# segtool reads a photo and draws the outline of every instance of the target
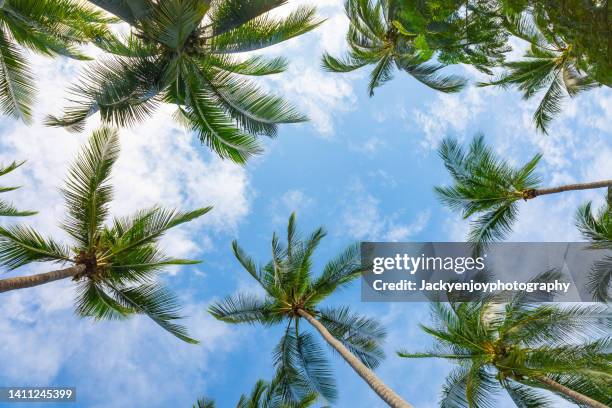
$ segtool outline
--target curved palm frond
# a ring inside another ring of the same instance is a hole
[[[107,128],[102,128],[93,133],[86,148],[80,153],[70,170],[66,185],[62,190],[68,210],[68,216],[63,225],[64,230],[82,246],[88,250],[96,244],[97,233],[107,217],[109,204],[112,199],[112,188],[108,183],[111,170],[119,155],[119,140],[117,131]]]

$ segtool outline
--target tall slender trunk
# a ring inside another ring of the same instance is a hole
[[[63,279],[76,276],[76,275],[85,271],[85,265],[76,265],[64,269],[33,275],[4,279],[0,279],[0,293],[18,289],[28,288]]]
[[[334,348],[354,370],[358,375],[362,377],[374,392],[380,396],[380,398],[393,408],[412,408],[412,406],[406,402],[397,394],[377,377],[373,371],[366,366],[356,357],[338,340],[315,318],[306,311],[299,309],[298,312],[300,316],[304,318],[318,331],[328,344]]]
[[[609,408],[608,406],[589,397],[575,391],[545,376],[539,376],[534,379],[546,385],[550,389],[557,392],[562,394],[570,398],[580,405],[588,406],[595,408]]]
[[[553,194],[570,191],[601,188],[608,187],[612,187],[612,180],[604,180],[596,182],[571,184],[550,188],[536,189],[528,190],[524,192],[524,199],[532,199],[538,196]]]

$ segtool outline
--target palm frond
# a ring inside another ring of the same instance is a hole
[[[4,114],[12,116],[22,120],[27,123],[31,120],[35,89],[34,84],[34,78],[22,53],[10,40],[7,36],[4,31],[0,30],[0,107]]]
[[[254,76],[265,76],[280,73],[285,71],[288,65],[288,61],[284,57],[268,58],[261,56],[253,56],[241,61],[236,60],[228,56],[219,55],[207,57],[208,61],[217,68],[227,72],[241,75]]]
[[[101,128],[93,133],[88,142],[87,146],[80,152],[70,170],[66,184],[62,191],[68,210],[68,216],[62,227],[70,235],[84,248],[90,249],[96,244],[95,239],[100,228],[107,217],[109,204],[112,198],[112,187],[107,184],[113,166],[119,155],[119,145],[118,132],[107,128]]]
[[[382,344],[386,336],[386,330],[376,320],[353,313],[346,307],[340,308],[327,308],[321,309],[318,313],[318,317],[320,321],[335,338],[336,338],[355,355],[360,359],[363,364],[372,369],[376,368],[384,358],[384,352],[382,348]]]
[[[105,285],[111,297],[124,308],[131,310],[135,313],[143,314],[149,317],[162,328],[178,338],[188,343],[195,344],[199,342],[189,336],[186,328],[173,321],[183,318],[178,313],[179,307],[174,296],[169,291],[157,284],[152,284],[142,285],[135,287],[119,287],[105,282]]]
[[[534,118],[537,128],[547,134],[546,128],[553,118],[555,116],[561,111],[561,103],[566,94],[561,73],[557,73],[552,80],[548,89],[543,96],[537,109],[534,114]]]
[[[92,64],[82,77],[81,82],[72,87],[71,92],[74,96],[73,105],[65,109],[63,116],[59,117],[49,115],[44,123],[49,126],[64,127],[71,131],[79,132],[83,130],[86,120],[93,115],[99,112],[103,122],[121,127],[130,126],[144,119],[154,112],[159,101],[159,95],[163,87],[162,80],[162,69],[165,65],[164,61],[153,58],[140,58],[127,60],[118,58],[113,58],[100,63]]]
[[[219,35],[239,27],[260,16],[280,6],[285,4],[288,0],[252,0],[248,1],[234,0],[224,0],[215,3],[211,11],[210,17],[215,35]]]
[[[71,262],[70,253],[69,248],[60,244],[49,238],[45,238],[33,229],[22,226],[13,226],[5,228],[0,226],[0,264],[12,270],[33,262]]]
[[[229,323],[249,323],[253,324],[257,323],[270,324],[278,321],[278,317],[274,316],[273,304],[268,301],[264,301],[253,295],[245,294],[238,294],[238,295],[226,297],[225,299],[216,302],[211,305],[208,310],[216,319]]]
[[[323,21],[316,18],[316,8],[304,6],[300,6],[286,17],[281,20],[265,15],[252,19],[237,27],[229,31],[216,35],[212,38],[211,49],[214,53],[226,54],[246,52],[260,49],[272,46],[309,32],[319,26]]]
[[[321,275],[313,282],[308,290],[310,298],[313,302],[318,302],[322,300],[338,289],[342,288],[346,285],[359,277],[367,268],[361,264],[359,245],[355,244],[350,246],[343,252],[326,264]]]
[[[551,408],[555,406],[553,401],[551,399],[534,389],[513,381],[508,381],[504,387],[517,407],[518,408]]]
[[[322,348],[310,333],[297,333],[295,345],[298,364],[302,372],[301,377],[307,385],[308,393],[318,393],[324,397],[327,401],[335,401],[337,398],[336,385],[329,362],[325,356]]]

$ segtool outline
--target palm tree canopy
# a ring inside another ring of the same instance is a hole
[[[609,334],[609,322],[605,317],[605,308],[585,305],[559,306],[552,304],[533,304],[525,295],[518,295],[507,304],[501,304],[489,299],[466,303],[433,304],[432,309],[434,326],[420,326],[436,340],[432,350],[422,353],[399,352],[400,357],[413,358],[444,358],[458,365],[447,378],[440,403],[441,407],[496,407],[495,393],[505,388],[518,407],[554,407],[555,403],[539,390],[544,386],[535,379],[544,376],[605,404],[612,404],[612,398],[608,392],[611,380],[612,362],[610,352],[611,338],[601,337]]]
[[[62,227],[72,239],[72,245],[63,244],[52,238],[46,238],[31,228],[26,226],[0,227],[0,264],[11,270],[36,262],[54,262],[85,266],[84,272],[74,278],[77,286],[76,311],[80,316],[102,319],[124,319],[133,314],[145,314],[164,329],[186,342],[197,342],[188,336],[185,328],[174,322],[180,318],[178,305],[174,296],[155,279],[157,274],[168,266],[191,264],[198,262],[166,256],[158,246],[159,239],[170,229],[198,218],[209,211],[210,207],[184,212],[158,207],[142,210],[128,217],[110,219],[109,208],[113,191],[109,181],[112,168],[119,155],[118,132],[107,128],[103,128],[94,132],[87,145],[80,153],[71,168],[62,192],[66,201],[67,215]]]
[[[376,367],[384,355],[380,345],[385,336],[385,331],[376,321],[356,314],[345,307],[321,307],[320,303],[335,291],[341,289],[358,277],[364,270],[359,258],[358,246],[351,246],[334,259],[328,262],[318,276],[313,275],[313,254],[326,233],[321,227],[306,237],[301,237],[296,230],[295,215],[291,214],[287,229],[287,241],[284,245],[275,233],[272,239],[272,260],[262,266],[258,266],[237,243],[233,243],[234,254],[244,269],[252,276],[265,292],[263,299],[253,295],[240,293],[213,304],[208,310],[217,319],[230,323],[257,323],[269,326],[284,323],[284,334],[274,352],[274,365],[277,371],[275,382],[279,393],[288,401],[295,401],[311,393],[318,393],[331,402],[336,398],[335,382],[328,362],[321,347],[312,334],[302,329],[300,316],[298,310],[303,310],[314,316],[340,341],[368,367]]]
[[[605,205],[595,212],[592,209],[592,204],[590,201],[578,209],[576,216],[576,223],[583,236],[591,242],[591,246],[596,249],[612,249],[612,188],[609,187]],[[587,289],[593,294],[594,300],[605,302],[609,302],[612,298],[610,294],[610,286],[612,282],[612,256],[606,255],[592,266],[587,285]]]
[[[92,42],[103,47],[116,41],[107,26],[117,20],[107,17],[103,12],[95,10],[84,2],[68,0],[5,0],[0,7],[0,108],[4,113],[29,122],[35,93],[34,78],[23,49],[51,57],[60,56],[82,60],[90,59],[79,50],[79,46]]]
[[[277,394],[276,383],[268,383],[262,380],[258,380],[249,394],[242,394],[235,408],[307,408],[312,406],[317,398],[317,394],[310,394],[305,396],[298,401],[288,403],[284,401],[282,397]],[[213,399],[203,398],[197,401],[192,408],[215,408],[216,405]]]
[[[561,106],[564,98],[568,96],[573,97],[579,93],[603,84],[592,73],[593,69],[585,59],[582,50],[576,47],[560,34],[556,32],[547,24],[548,20],[528,12],[523,12],[509,17],[506,24],[508,31],[517,37],[529,43],[530,47],[524,54],[524,59],[517,61],[511,61],[501,64],[505,69],[499,77],[489,82],[479,83],[480,87],[493,85],[505,88],[515,87],[523,93],[523,99],[529,99],[540,94],[542,98],[534,114],[534,120],[538,129],[546,133],[548,126],[555,116],[561,112]]]
[[[345,7],[350,23],[347,39],[349,52],[342,60],[325,53],[323,60],[323,67],[332,72],[348,72],[369,65],[374,65],[368,88],[371,97],[375,89],[392,78],[394,67],[405,72],[432,89],[444,92],[457,92],[465,86],[466,81],[457,75],[442,75],[438,72],[448,64],[468,63],[489,74],[489,67],[497,65],[503,60],[503,54],[509,50],[506,44],[507,33],[499,28],[502,19],[495,11],[494,2],[470,2],[445,1],[432,3],[428,2],[399,2],[391,0],[346,0]]]
[[[284,100],[265,92],[245,78],[249,76],[264,76],[284,71],[287,64],[285,59],[254,56],[240,58],[240,54],[271,46],[308,32],[320,24],[313,7],[300,7],[284,18],[271,17],[270,12],[285,3],[285,0],[265,0],[244,2],[235,0],[202,1],[196,0],[170,0],[166,1],[145,1],[149,11],[133,22],[131,32],[122,44],[106,48],[117,55],[90,67],[79,84],[73,86],[76,104],[66,109],[63,118],[49,117],[48,124],[80,131],[88,117],[99,111],[103,121],[119,126],[129,126],[151,115],[161,102],[177,106],[176,119],[198,135],[200,140],[221,157],[242,163],[261,150],[258,136],[276,136],[278,124],[300,122],[306,119]]]
[[[536,154],[523,166],[516,168],[497,156],[490,146],[485,144],[483,135],[476,135],[470,145],[466,153],[456,139],[449,137],[444,139],[439,147],[438,152],[453,180],[453,185],[436,187],[435,191],[443,204],[454,210],[460,211],[462,215],[466,219],[479,214],[472,222],[468,240],[473,243],[478,252],[488,243],[505,238],[510,231],[518,213],[517,201],[525,197],[526,193],[540,186],[540,179],[534,172],[542,155]]]
[[[18,216],[28,216],[36,214],[36,212],[30,211],[20,211],[17,209],[10,203],[0,199],[0,216],[9,216],[13,217]],[[13,162],[7,166],[0,166],[0,176],[3,176],[13,171],[21,166],[24,162],[19,163]],[[20,187],[6,187],[0,186],[0,194],[8,192],[13,191]]]

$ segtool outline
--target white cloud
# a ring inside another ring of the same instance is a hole
[[[284,225],[287,221],[289,216],[293,211],[299,217],[315,203],[315,199],[307,195],[303,190],[297,189],[291,189],[282,194],[279,198],[272,199],[269,206],[274,224]]]
[[[366,190],[363,184],[358,180],[349,187],[341,209],[343,214],[338,227],[338,233],[351,238],[361,240],[384,241],[400,241],[405,240],[419,233],[425,229],[430,217],[430,210],[425,210],[417,213],[415,219],[408,223],[401,222],[406,216],[400,212],[396,212],[390,215],[384,214],[380,207],[380,201]]]
[[[61,384],[77,386],[77,395],[86,395],[96,406],[131,407],[137,400],[139,405],[173,406],[177,398],[183,398],[182,405],[190,403],[205,391],[211,378],[217,375],[209,363],[214,356],[232,350],[241,340],[241,334],[229,326],[215,320],[204,312],[205,304],[188,302],[183,312],[192,316],[184,321],[190,327],[190,333],[201,341],[200,347],[183,343],[161,329],[146,317],[138,316],[127,321],[111,322],[96,322],[90,319],[76,319],[71,309],[74,287],[68,282],[58,282],[46,286],[5,294],[0,305],[0,330],[3,340],[0,345],[0,352],[3,356],[2,378],[5,384],[18,385],[28,384],[51,385],[61,372],[76,380],[76,384]],[[163,384],[164,393],[151,392]],[[105,389],[114,391],[99,393],[101,383]]]
[[[450,131],[462,134],[467,132],[472,133],[474,128],[468,127],[469,123],[475,119],[482,112],[484,107],[482,95],[486,90],[471,87],[460,94],[439,94],[435,100],[425,105],[424,109],[417,108],[413,110],[414,121],[420,128],[425,133],[419,145],[426,151],[436,149],[439,143],[444,137]]]

